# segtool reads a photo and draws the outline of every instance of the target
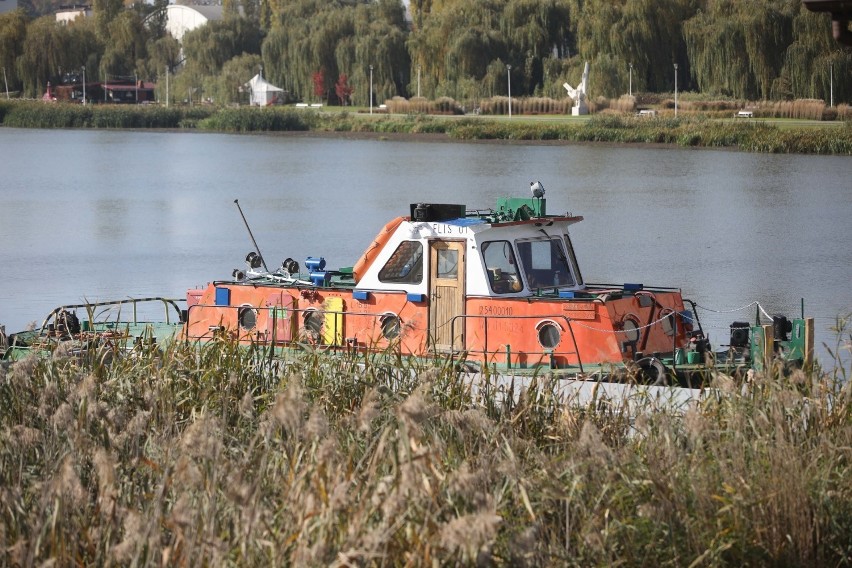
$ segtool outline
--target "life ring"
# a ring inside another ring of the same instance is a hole
[[[387,243],[391,236],[405,219],[405,217],[400,216],[388,222],[375,238],[371,245],[367,249],[353,267],[353,273],[356,284],[367,271],[375,259]]]
[[[654,386],[668,386],[669,383],[667,370],[664,364],[656,357],[644,357],[636,362],[641,376],[650,384]]]

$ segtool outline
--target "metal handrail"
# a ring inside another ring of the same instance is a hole
[[[583,366],[570,318],[564,314],[550,315],[546,314],[530,315],[491,315],[469,314],[459,314],[450,319],[451,346],[451,355],[457,352],[454,345],[456,320],[460,319],[464,320],[476,318],[484,320],[485,335],[484,340],[484,345],[482,350],[460,350],[469,353],[482,353],[486,359],[491,352],[495,357],[499,352],[488,350],[488,319],[514,319],[563,320],[570,334],[572,342],[574,346],[574,351],[555,352],[555,351],[528,352],[528,354],[535,355],[576,355],[580,372],[583,373]],[[511,366],[511,361],[507,359],[507,365]]]
[[[44,333],[49,326],[50,322],[56,318],[61,312],[70,310],[83,309],[90,311],[96,308],[109,307],[130,304],[133,306],[133,319],[124,323],[138,324],[138,316],[137,307],[139,303],[148,302],[163,302],[165,313],[165,323],[170,324],[169,307],[173,308],[177,314],[177,320],[181,321],[181,310],[177,304],[178,303],[186,300],[161,297],[149,297],[147,298],[131,298],[119,300],[112,300],[96,302],[89,302],[78,304],[68,304],[60,306],[51,311],[45,319],[41,327],[40,333]]]

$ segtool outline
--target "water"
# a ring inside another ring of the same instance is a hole
[[[388,219],[408,213],[408,203],[421,201],[463,203],[471,207],[491,207],[498,196],[527,194],[530,180],[539,179],[546,186],[549,213],[569,211],[586,217],[571,233],[586,281],[678,286],[702,306],[725,312],[758,301],[770,312],[798,316],[802,297],[806,313],[817,318],[817,343],[836,341],[830,329],[838,316],[852,312],[852,186],[852,158],[766,155],[726,151],[636,147],[560,146],[329,139],[324,137],[153,132],[0,129],[0,322],[11,332],[41,319],[55,306],[79,301],[151,295],[182,296],[186,289],[228,277],[253,247],[233,200],[238,199],[271,269],[287,257],[325,256],[331,267],[352,265]],[[729,322],[754,320],[754,307],[731,313],[700,312],[715,345],[727,340]]]

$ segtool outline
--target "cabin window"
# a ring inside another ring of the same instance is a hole
[[[518,252],[529,287],[533,289],[544,288],[574,286],[575,282],[571,272],[570,263],[559,238],[522,241],[516,241]]]
[[[485,265],[491,290],[496,294],[504,294],[520,292],[524,287],[518,272],[518,267],[512,245],[509,241],[489,241],[482,243],[480,249]]]
[[[437,249],[437,278],[447,278],[456,279],[458,276],[458,263],[459,251],[454,249]]]
[[[576,255],[573,248],[573,244],[567,234],[566,234],[564,238],[566,247],[568,252],[570,263],[574,271],[576,278],[576,285],[583,285],[583,279],[577,262]]]
[[[422,282],[423,274],[423,247],[421,243],[417,241],[403,241],[397,248],[379,273],[378,277],[381,282],[390,283],[395,283],[418,284]]]

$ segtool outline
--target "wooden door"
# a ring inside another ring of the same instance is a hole
[[[430,334],[435,351],[464,350],[464,318],[457,318],[453,322],[453,318],[464,313],[464,309],[465,243],[460,241],[431,241],[430,246]]]

